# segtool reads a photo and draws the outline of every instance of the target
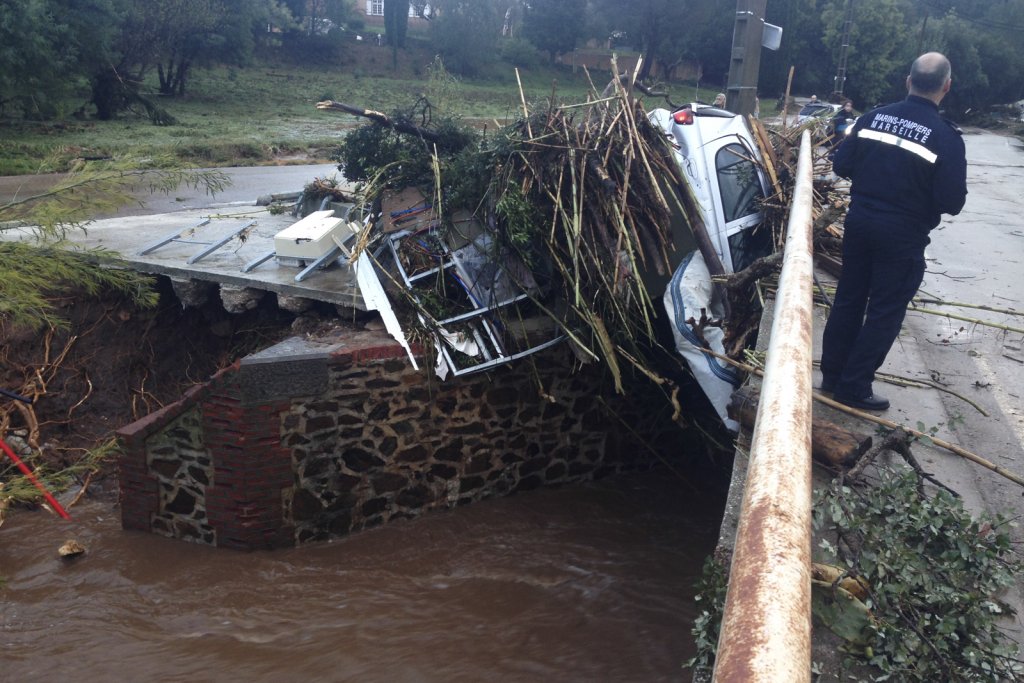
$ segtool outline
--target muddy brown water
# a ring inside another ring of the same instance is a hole
[[[700,495],[671,475],[653,473],[623,476],[577,486],[535,491],[396,523],[331,542],[278,551],[244,553],[210,548],[120,529],[117,506],[108,501],[84,501],[72,509],[73,520],[66,523],[44,512],[16,511],[0,529],[0,680],[148,681],[679,681],[688,677],[680,664],[692,654],[693,586],[705,556],[714,548],[723,502],[719,495]],[[89,551],[72,562],[59,559],[57,549],[68,537],[81,541]]]

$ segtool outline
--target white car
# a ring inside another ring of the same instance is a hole
[[[742,270],[755,259],[772,252],[771,235],[755,229],[761,224],[759,201],[766,196],[768,185],[761,163],[760,153],[744,117],[712,106],[692,104],[674,112],[663,109],[655,109],[649,113],[650,120],[665,132],[685,180],[697,201],[710,239],[726,273]],[[686,251],[697,247],[688,245],[687,235],[675,235],[677,251]]]
[[[832,117],[837,112],[841,109],[841,105],[822,102],[809,102],[801,109],[797,116],[797,124],[800,125],[812,119],[823,119]]]
[[[721,327],[705,326],[699,333],[689,321],[699,321],[705,315],[722,320],[726,315],[726,304],[711,279],[712,274],[729,273],[742,270],[759,257],[771,253],[773,246],[771,231],[762,228],[760,201],[767,195],[768,185],[758,148],[744,117],[713,106],[692,104],[675,111],[656,109],[649,113],[649,119],[664,132],[705,227],[710,248],[698,249],[699,240],[689,229],[689,221],[678,220],[673,223],[673,237],[680,260],[665,290],[663,301],[672,328],[677,350],[687,363],[711,404],[727,427],[736,431],[739,425],[726,414],[729,400],[740,379],[735,370],[702,351],[705,342],[719,354],[724,353],[724,332]]]

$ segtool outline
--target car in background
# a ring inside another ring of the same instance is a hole
[[[797,124],[801,125],[810,120],[814,119],[831,117],[840,110],[841,106],[837,104],[832,104],[824,102],[809,102],[800,110],[797,116]]]

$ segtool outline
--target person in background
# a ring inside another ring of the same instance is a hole
[[[831,121],[832,135],[829,141],[829,146],[834,148],[840,144],[844,139],[847,127],[851,124],[855,118],[852,101],[847,99],[843,103],[841,107],[833,116]]]
[[[932,51],[915,59],[906,82],[909,93],[904,101],[877,109],[861,116],[834,154],[833,172],[852,181],[842,249],[843,264],[834,301],[824,332],[820,367],[822,375],[821,392],[833,392],[836,401],[858,409],[880,411],[889,408],[889,401],[873,392],[872,383],[900,331],[907,308],[922,281],[925,270],[924,249],[930,241],[928,233],[940,223],[941,214],[958,215],[967,197],[965,147],[960,129],[939,116],[938,106],[951,87],[951,68],[947,57]]]
[[[723,93],[718,93],[715,97],[713,102],[713,106],[724,109],[726,105],[726,95]]]

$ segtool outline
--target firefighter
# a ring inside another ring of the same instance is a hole
[[[862,410],[882,411],[889,407],[889,401],[873,392],[872,381],[897,337],[908,306],[923,279],[925,268],[924,249],[930,241],[928,233],[939,224],[941,214],[958,215],[966,200],[966,162],[961,130],[939,116],[938,106],[951,87],[949,59],[937,52],[923,54],[914,61],[906,81],[909,94],[904,101],[874,110],[860,117],[835,154],[833,169],[836,174],[852,181],[843,242],[843,267],[834,302],[824,332],[821,362],[822,392],[832,392],[837,401]]]

